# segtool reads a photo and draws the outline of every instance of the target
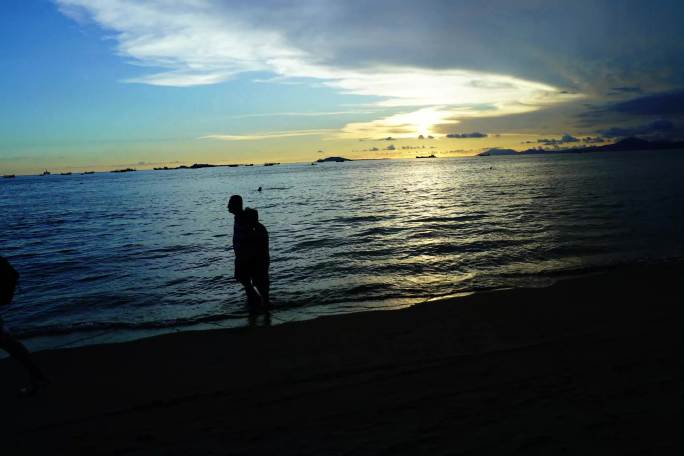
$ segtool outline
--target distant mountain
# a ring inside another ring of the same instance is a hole
[[[334,157],[329,157],[322,159],[318,159],[317,161],[318,163],[331,162],[340,162],[351,161],[353,160],[349,159],[343,157],[333,156]]]
[[[677,141],[673,142],[669,141],[650,141],[634,137],[629,137],[612,144],[597,147],[597,150],[620,151],[643,150],[660,150],[684,148],[684,141]]]
[[[510,155],[517,155],[520,153],[512,149],[508,149],[492,148],[478,154],[478,156],[489,156]]]
[[[492,148],[477,155],[479,156],[520,155],[559,154],[599,152],[604,151],[639,151],[656,150],[679,149],[684,149],[684,141],[678,141],[674,142],[666,141],[650,141],[635,137],[630,137],[621,140],[614,143],[600,146],[592,146],[564,149],[528,149],[523,151],[517,152],[511,149],[504,149]]]
[[[606,151],[625,151],[660,150],[684,148],[684,142],[680,141],[675,142],[665,141],[650,141],[635,137],[630,137],[621,140],[614,143],[600,146],[592,146],[576,148],[551,150],[534,149],[530,149],[520,152],[520,154],[536,154],[569,153],[582,153]]]

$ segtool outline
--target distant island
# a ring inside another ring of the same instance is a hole
[[[655,150],[684,149],[684,141],[649,141],[644,139],[633,137],[620,140],[614,143],[601,146],[593,146],[576,148],[560,149],[529,149],[518,152],[512,149],[503,149],[493,148],[477,154],[477,156],[519,155],[557,154],[576,153],[583,153],[607,151],[640,151]]]
[[[432,158],[438,158],[433,154],[425,156],[416,156],[417,159]]]
[[[242,165],[236,164],[226,164],[222,165],[208,164],[195,163],[195,164],[189,166],[185,165],[181,165],[176,167],[156,167],[152,170],[162,170],[166,171],[168,170],[191,169],[211,168],[216,167],[237,167]],[[253,164],[247,164],[241,166],[253,166]]]
[[[318,163],[331,162],[339,162],[352,161],[351,159],[343,158],[345,157],[331,156],[333,157],[329,157],[322,159],[318,159],[317,161]]]

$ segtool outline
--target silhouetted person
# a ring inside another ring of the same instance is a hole
[[[251,208],[246,208],[243,212],[243,216],[248,228],[249,267],[249,275],[252,283],[260,295],[262,308],[266,310],[269,306],[269,291],[270,287],[269,272],[270,259],[269,250],[269,239],[267,229],[258,221],[258,210]]]
[[[27,371],[29,375],[29,384],[19,390],[19,394],[23,396],[30,396],[36,393],[39,388],[47,384],[47,379],[31,358],[30,354],[26,347],[5,328],[2,320],[0,317],[0,347],[23,366]],[[9,305],[13,298],[19,278],[19,274],[4,257],[0,257],[0,306]]]
[[[233,248],[235,255],[235,279],[244,286],[247,297],[248,306],[253,307],[257,305],[260,299],[252,284],[249,272],[250,267],[249,262],[249,257],[251,252],[249,248],[249,227],[244,218],[243,202],[241,195],[232,195],[229,200],[227,207],[228,211],[234,215]]]

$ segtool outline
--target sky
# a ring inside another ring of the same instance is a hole
[[[473,155],[488,148],[566,147],[610,142],[632,135],[655,139],[682,139],[684,132],[684,5],[681,1],[541,0],[421,0],[66,0],[4,0],[0,20],[0,173],[34,173],[47,168],[56,171],[210,163],[306,162],[333,155],[355,158],[397,158],[434,153],[439,156]]]

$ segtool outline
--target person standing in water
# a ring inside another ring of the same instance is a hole
[[[268,309],[269,305],[270,286],[269,269],[270,262],[268,230],[259,222],[258,213],[257,209],[245,208],[243,215],[248,228],[248,243],[250,251],[248,266],[250,279],[260,296],[262,310]]]
[[[243,201],[241,195],[232,195],[229,199],[227,207],[228,211],[234,215],[233,238],[232,237],[233,250],[235,255],[234,272],[234,278],[244,286],[247,298],[248,306],[252,307],[257,302],[258,296],[251,283],[249,276],[249,261],[250,250],[248,245],[249,239],[249,229],[244,217]]]
[[[231,195],[227,206],[228,211],[234,215],[233,248],[235,255],[235,279],[243,285],[246,294],[249,311],[263,310],[269,305],[268,258],[268,235],[264,227],[258,221],[258,213],[253,209],[248,208],[244,209],[242,197],[238,195]]]
[[[21,364],[25,368],[29,375],[29,384],[18,391],[21,396],[32,396],[42,387],[48,383],[47,378],[33,361],[27,348],[6,329],[0,317],[0,348],[6,351],[10,356]],[[19,278],[19,274],[4,257],[0,257],[0,306],[5,306],[10,304],[13,298]]]

